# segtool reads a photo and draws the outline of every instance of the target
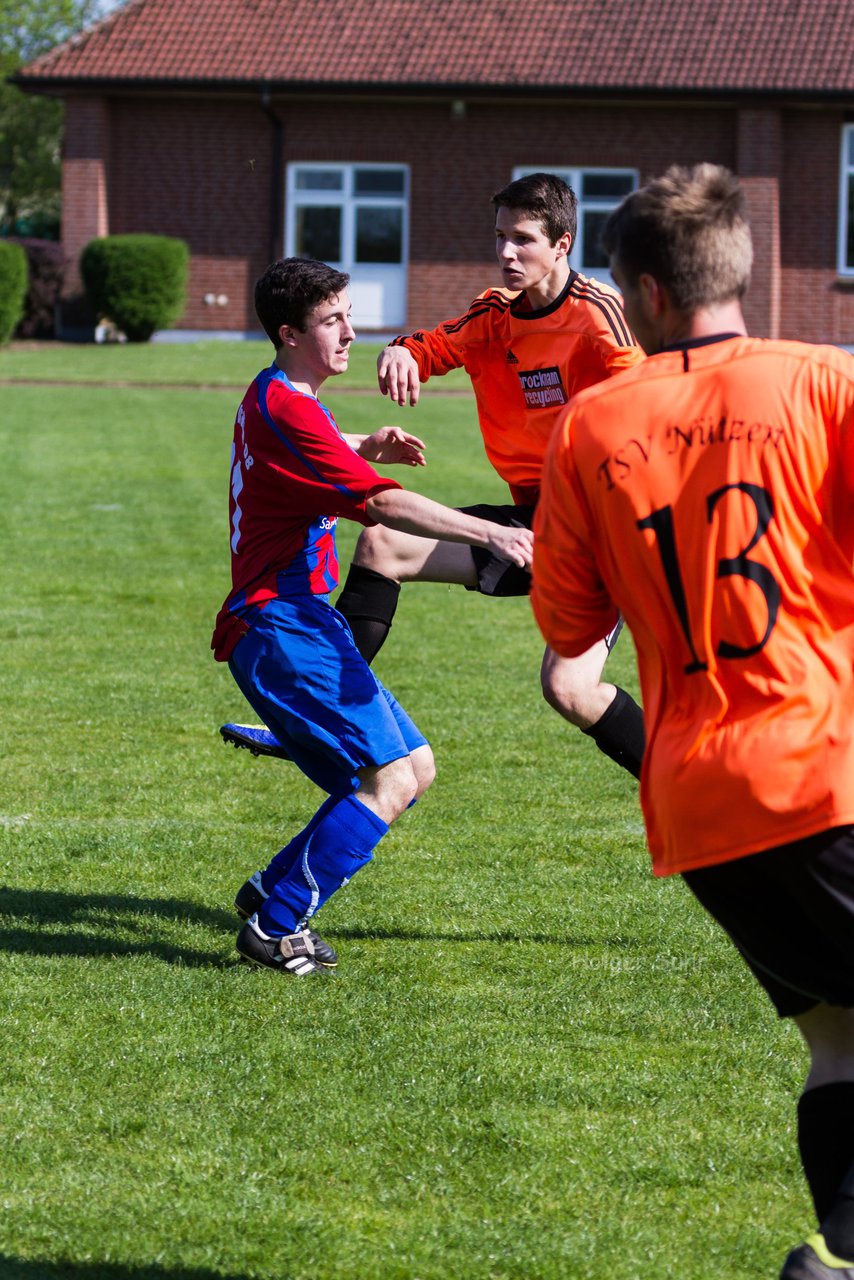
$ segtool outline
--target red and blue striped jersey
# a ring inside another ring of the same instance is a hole
[[[335,533],[339,515],[370,526],[373,522],[366,513],[367,499],[382,490],[401,487],[396,481],[382,477],[346,443],[331,413],[314,396],[298,391],[275,363],[256,377],[237,410],[231,461],[229,506],[232,589],[217,617],[211,645],[217,660],[227,661],[236,644],[271,599],[326,595],[338,585],[338,563]]]

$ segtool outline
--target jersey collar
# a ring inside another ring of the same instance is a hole
[[[558,296],[546,307],[535,309],[530,308],[527,304],[527,298],[524,292],[520,293],[510,304],[510,310],[516,320],[536,320],[549,315],[560,308],[566,300],[574,283],[578,278],[578,272],[570,269],[569,277],[564,287]]]
[[[660,353],[685,350],[697,348],[736,338],[744,337],[745,335],[733,332],[725,332],[720,334],[716,334],[682,341],[660,348]]]

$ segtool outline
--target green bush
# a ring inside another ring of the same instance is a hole
[[[6,241],[0,241],[0,343],[6,343],[14,332],[23,314],[28,282],[28,271],[26,254],[20,246]]]
[[[169,327],[184,310],[189,248],[183,241],[167,237],[143,234],[126,234],[92,240],[82,251],[80,269],[88,301],[99,319],[110,319],[133,342],[148,341],[155,330]]]
[[[55,315],[63,284],[66,261],[61,245],[53,241],[33,238],[21,238],[12,242],[19,244],[27,257],[28,273],[28,286],[25,298],[23,315],[16,329],[16,336],[20,338],[53,338],[55,334]]]

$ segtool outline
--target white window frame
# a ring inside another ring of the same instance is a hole
[[[838,239],[838,271],[841,276],[854,277],[854,257],[847,261],[848,233],[848,224],[849,216],[854,216],[854,211],[850,207],[850,196],[854,182],[854,123],[842,125],[840,155],[840,189]],[[852,255],[854,255],[854,245],[852,245]]]
[[[370,162],[298,161],[287,164],[285,248],[286,256],[295,256],[296,250],[297,209],[308,206],[336,206],[342,209],[341,257],[328,264],[346,271],[378,265],[400,266],[405,271],[409,258],[409,201],[410,171],[408,165]],[[358,209],[371,206],[396,207],[402,210],[401,258],[399,263],[383,264],[355,263],[356,237],[356,213]],[[355,171],[362,169],[394,171],[403,174],[403,191],[401,195],[378,193],[370,195],[355,194]],[[296,188],[297,172],[306,171],[339,171],[343,176],[342,190],[308,191]]]
[[[583,179],[585,175],[610,175],[632,178],[632,191],[639,187],[639,170],[630,167],[610,166],[572,166],[559,165],[551,166],[542,165],[536,168],[528,166],[513,168],[514,180],[536,172],[552,173],[565,181],[575,193],[578,201],[578,232],[570,253],[569,264],[575,270],[612,284],[613,280],[607,268],[594,266],[583,261],[583,213],[587,211],[609,212],[618,207],[623,197],[583,197]]]

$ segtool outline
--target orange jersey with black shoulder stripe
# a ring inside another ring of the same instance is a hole
[[[625,322],[620,295],[607,286],[571,271],[565,288],[549,306],[533,311],[524,293],[491,288],[474,300],[466,313],[433,329],[394,339],[392,345],[404,345],[415,357],[422,382],[463,366],[471,378],[483,440],[490,462],[510,487],[515,501],[536,502],[546,450],[557,420],[573,395],[644,358]]]
[[[574,399],[554,435],[536,519],[532,606],[547,643],[564,656],[579,655],[606,632],[620,609],[636,642],[647,735],[640,793],[655,870],[659,875],[712,865],[854,821],[854,358],[831,347],[729,336],[692,342],[647,358],[640,366]]]

